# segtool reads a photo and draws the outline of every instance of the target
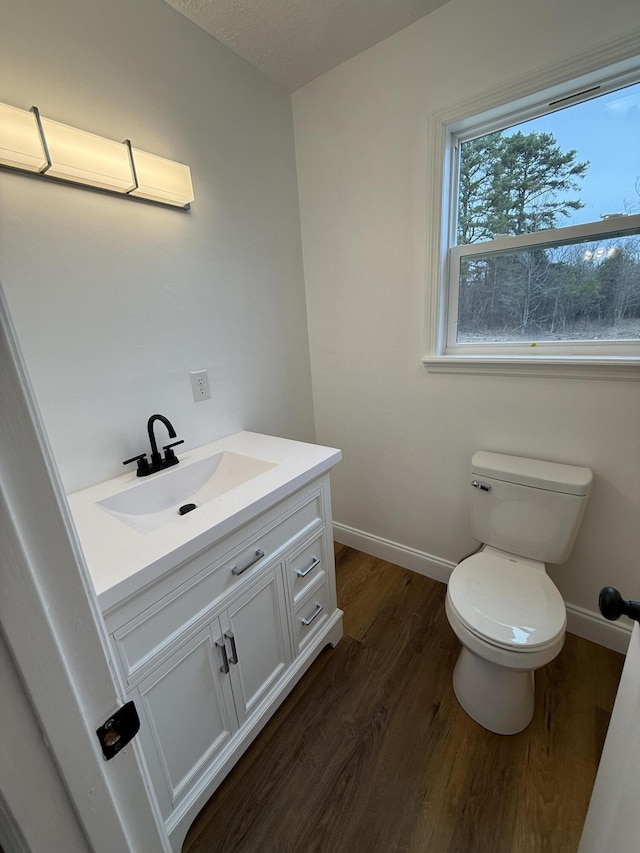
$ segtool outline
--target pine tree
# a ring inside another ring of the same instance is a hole
[[[552,134],[533,132],[526,135],[521,132],[508,135],[497,132],[463,144],[460,163],[458,222],[458,243],[470,243],[493,238],[498,234],[518,235],[556,226],[560,216],[567,217],[584,206],[583,201],[566,196],[580,189],[579,179],[583,178],[589,166],[589,162],[576,162],[576,150],[563,152]]]

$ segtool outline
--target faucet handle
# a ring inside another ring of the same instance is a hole
[[[185,442],[183,440],[179,440],[162,447],[165,452],[165,462],[171,464],[176,464],[178,461],[172,448]]]
[[[146,457],[146,452],[141,454],[133,457],[123,462],[123,465],[127,465],[133,462],[137,462],[137,476],[144,476],[149,470],[149,463]]]

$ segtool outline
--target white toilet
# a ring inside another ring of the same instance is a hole
[[[568,560],[584,513],[593,477],[591,469],[482,451],[475,453],[472,460],[472,508],[474,536],[484,544],[482,550],[463,560],[451,574],[446,597],[446,614],[462,646],[453,674],[453,687],[459,703],[472,718],[492,732],[505,735],[519,733],[530,723],[534,710],[534,671],[552,661],[563,647],[567,616],[561,595],[545,570],[545,562],[562,563]]]

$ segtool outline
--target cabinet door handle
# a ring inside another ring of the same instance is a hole
[[[313,557],[311,564],[307,568],[303,570],[297,569],[296,574],[298,577],[303,578],[311,572],[315,568],[319,565],[321,561],[319,557]]]
[[[229,673],[229,662],[227,654],[226,647],[223,637],[219,637],[221,638],[215,642],[215,646],[221,650],[223,662],[219,669],[223,674]]]
[[[232,631],[230,630],[224,632],[224,638],[230,640],[231,644],[231,653],[228,657],[228,662],[235,665],[238,664],[238,656],[236,644],[234,635]]]
[[[306,626],[310,625],[320,614],[324,609],[322,603],[316,602],[316,609],[312,615],[308,618],[301,619],[302,624]]]
[[[264,556],[264,551],[261,549],[256,549],[255,554],[251,556],[244,562],[237,565],[232,568],[231,573],[236,576],[241,574],[245,571],[251,566],[258,561]]]

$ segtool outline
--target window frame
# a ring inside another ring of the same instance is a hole
[[[554,246],[637,233],[640,228],[640,214],[507,237],[470,244],[456,245],[459,146],[461,142],[488,134],[640,81],[640,60],[635,42],[623,39],[587,57],[571,61],[464,102],[431,117],[431,150],[433,154],[430,194],[432,228],[427,242],[429,287],[427,298],[427,350],[423,361],[430,371],[472,372],[605,378],[640,379],[640,341],[537,342],[534,348],[530,342],[496,343],[491,342],[461,343],[456,342],[458,276],[461,259],[475,254],[502,253],[520,248]]]

